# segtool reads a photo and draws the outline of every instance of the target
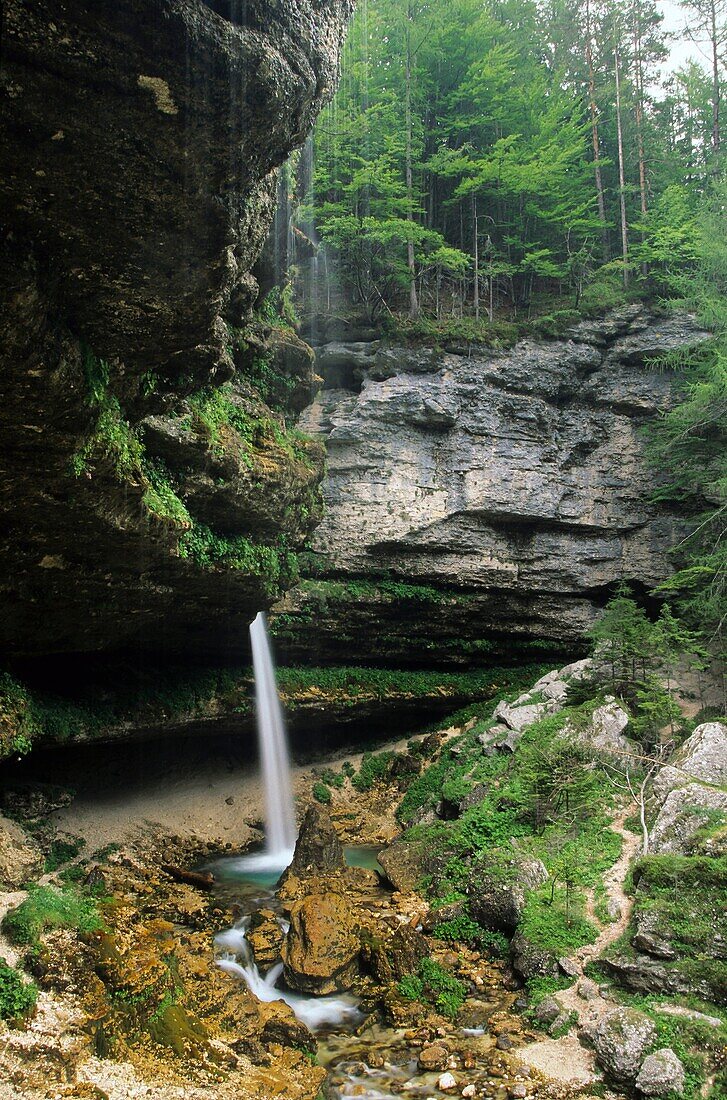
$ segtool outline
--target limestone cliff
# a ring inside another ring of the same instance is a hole
[[[250,273],[270,222],[277,167],[303,139],[335,83],[340,45],[352,0],[38,0],[5,0],[0,77],[0,432],[0,523],[8,535],[0,552],[0,645],[14,655],[104,649],[131,644],[154,648],[219,650],[236,640],[241,620],[267,604],[290,581],[294,548],[316,518],[321,449],[293,436],[261,399],[256,379],[271,362],[309,388],[313,377],[307,350],[292,338],[268,351],[246,331],[257,290]]]
[[[329,465],[324,485],[325,519],[314,535],[311,577],[279,605],[276,629],[282,646],[295,658],[312,651],[313,659],[354,660],[464,661],[493,650],[546,640],[567,650],[580,640],[618,581],[627,581],[644,593],[669,575],[668,553],[679,531],[679,519],[648,504],[655,474],[645,465],[642,426],[669,403],[672,378],[649,360],[704,336],[687,316],[658,317],[635,305],[599,321],[579,323],[560,340],[525,340],[506,351],[461,346],[448,351],[394,347],[374,342],[322,344],[316,363],[326,386],[301,419],[301,425],[326,443]]]

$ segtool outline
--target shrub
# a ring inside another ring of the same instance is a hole
[[[330,804],[332,799],[332,794],[330,789],[324,782],[316,781],[313,785],[312,792],[315,799],[322,804]]]
[[[357,790],[362,792],[370,790],[376,782],[388,776],[395,753],[388,751],[376,754],[364,753],[359,771],[351,780],[352,784]]]
[[[69,836],[63,839],[55,839],[51,844],[50,849],[45,859],[45,872],[50,873],[55,871],[66,863],[73,859],[81,852],[85,845],[85,839],[78,837]]]
[[[38,991],[35,984],[24,981],[22,975],[15,969],[7,964],[5,960],[0,957],[0,1018],[11,1021],[20,1019],[28,1014],[34,1007],[37,999]]]
[[[428,958],[420,960],[418,971],[414,974],[405,976],[398,984],[399,992],[408,999],[426,1001],[433,1004],[441,1014],[451,1019],[455,1017],[466,997],[466,986],[436,962]]]

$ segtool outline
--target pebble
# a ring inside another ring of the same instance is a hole
[[[446,1072],[441,1074],[437,1082],[437,1087],[444,1092],[451,1091],[457,1088],[457,1080],[451,1072]]]
[[[513,1044],[510,1038],[506,1034],[502,1034],[497,1038],[496,1045],[497,1049],[504,1050],[510,1050]]]
[[[468,1084],[462,1091],[461,1096],[468,1099],[475,1097],[476,1093],[476,1088],[474,1084]]]
[[[527,1095],[527,1087],[523,1084],[515,1084],[509,1088],[509,1096],[514,1100],[523,1100]]]

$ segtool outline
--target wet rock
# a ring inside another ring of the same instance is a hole
[[[604,1015],[595,1027],[591,1037],[598,1062],[616,1081],[633,1086],[648,1050],[654,1045],[657,1035],[655,1026],[651,1020],[642,1013],[634,1009],[622,1007],[611,1011]]]
[[[150,1021],[149,1030],[151,1037],[160,1045],[171,1048],[176,1054],[182,1057],[199,1054],[208,1047],[208,1033],[202,1022],[193,1016],[180,1005],[172,1004],[163,1007]]]
[[[30,836],[28,836],[20,826],[6,818],[0,818],[0,887],[7,889],[17,889],[43,872],[44,858],[42,852]]]
[[[681,1061],[671,1048],[663,1048],[645,1057],[636,1080],[636,1088],[646,1096],[653,1096],[682,1095],[684,1091],[685,1079],[685,1070]]]
[[[402,925],[391,934],[385,931],[381,934],[362,933],[361,959],[377,982],[384,984],[401,980],[405,976],[416,971],[419,962],[428,952],[427,944],[422,936],[407,925]]]
[[[353,911],[344,895],[332,892],[325,894],[312,894],[290,905],[290,928],[284,943],[282,953],[286,980],[290,986],[303,992],[325,994],[350,988],[358,971],[357,960],[361,945]]]
[[[267,1045],[277,1043],[283,1046],[313,1051],[317,1050],[317,1041],[306,1025],[297,1019],[292,1009],[285,1002],[277,1001],[266,1006],[264,1012],[266,1018],[261,1033],[261,1041]]]
[[[443,1092],[452,1092],[458,1087],[456,1077],[450,1072],[445,1072],[438,1078],[437,1087]]]
[[[430,1044],[422,1048],[418,1057],[418,1064],[420,1068],[426,1071],[445,1070],[449,1056],[449,1050],[441,1044]]]
[[[261,970],[265,971],[275,964],[280,958],[284,938],[283,933],[275,913],[268,909],[259,909],[252,914],[246,938],[253,950],[256,963]]]
[[[508,865],[491,874],[485,870],[467,887],[472,915],[483,927],[509,934],[514,933],[524,910],[527,892],[547,882],[548,873],[541,860],[520,858],[511,860]]]
[[[345,861],[342,847],[328,812],[320,805],[314,802],[307,809],[296,844],[293,860],[284,877],[294,876],[300,880],[308,876],[344,871]]]

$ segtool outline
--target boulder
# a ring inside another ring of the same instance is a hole
[[[548,873],[542,861],[533,859],[513,860],[508,867],[496,874],[489,874],[485,871],[469,884],[468,893],[472,915],[484,927],[511,935],[516,929],[525,906],[526,892],[544,884],[548,878]]]
[[[296,844],[293,859],[283,879],[291,876],[300,879],[314,875],[342,872],[346,867],[343,850],[328,812],[318,803],[313,802],[307,809]]]
[[[591,1036],[597,1060],[607,1073],[619,1083],[633,1086],[648,1050],[655,1044],[657,1036],[655,1025],[646,1015],[632,1008],[620,1007],[605,1014],[597,1024]]]
[[[513,968],[517,974],[526,980],[537,977],[555,977],[559,974],[557,957],[550,952],[534,944],[522,933],[518,931],[512,938],[510,946],[510,956]]]
[[[428,953],[427,943],[422,936],[407,925],[402,925],[391,934],[383,937],[376,936],[368,937],[364,934],[362,941],[361,959],[376,981],[382,984],[395,982],[416,971],[420,960]]]
[[[420,1068],[426,1071],[445,1070],[450,1055],[448,1050],[444,1045],[433,1043],[422,1048],[418,1058],[418,1063]]]
[[[504,724],[511,730],[517,733],[521,733],[527,728],[547,715],[554,712],[552,703],[528,703],[518,706],[502,701],[497,706],[494,713],[494,717]],[[554,709],[560,709],[557,705]]]
[[[290,904],[290,928],[282,949],[285,979],[292,988],[308,993],[325,994],[350,988],[358,971],[357,960],[361,944],[352,909],[344,895],[334,892],[323,894],[312,894]]]
[[[15,823],[5,818],[0,817],[0,887],[8,890],[17,889],[43,873],[44,857],[36,843]]]
[[[581,729],[570,730],[581,744],[599,752],[612,753],[622,753],[631,751],[632,747],[624,734],[630,720],[627,711],[614,700],[605,703],[594,710],[588,725]]]
[[[404,893],[415,892],[425,871],[425,867],[427,848],[419,842],[412,842],[397,840],[379,853],[377,858],[387,877],[395,888]]]
[[[658,805],[662,804],[671,791],[697,781],[719,787],[727,785],[727,726],[721,722],[709,722],[698,726],[656,777],[652,786],[652,794]]]
[[[676,788],[666,796],[652,829],[650,841],[650,851],[655,854],[669,853],[682,855],[689,854],[691,843],[696,833],[707,824],[717,810],[727,814],[727,792],[695,783],[691,783],[686,786]]]
[[[672,995],[688,995],[719,1003],[725,999],[725,990],[719,974],[712,980],[713,972],[708,970],[701,975],[692,967],[680,967],[678,960],[660,960],[641,953],[628,956],[616,955],[601,962],[618,984],[631,991],[639,993],[658,993]]]
[[[676,1094],[681,1096],[684,1092],[685,1078],[685,1070],[681,1061],[671,1048],[663,1048],[647,1056],[644,1060],[636,1080],[636,1088],[646,1096],[654,1096],[658,1097]]]

